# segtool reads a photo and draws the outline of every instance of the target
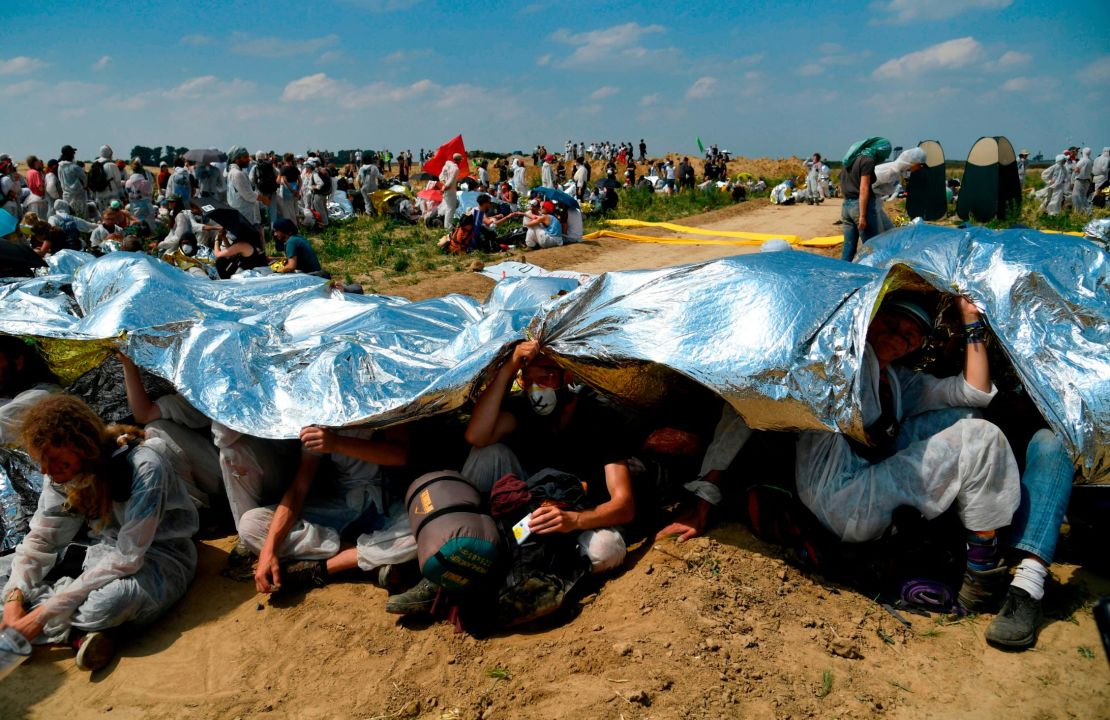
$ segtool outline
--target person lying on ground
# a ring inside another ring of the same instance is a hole
[[[351,528],[366,528],[385,515],[383,467],[402,467],[407,463],[409,448],[407,432],[403,429],[373,430],[362,428],[327,429],[311,426],[301,430],[302,449],[300,463],[292,484],[277,505],[257,508],[246,513],[240,523],[240,539],[259,556],[254,581],[259,593],[272,593],[284,589],[322,586],[332,574],[357,567],[357,550],[353,547],[341,553],[340,535]],[[326,455],[330,461],[339,490],[324,491],[323,483],[316,485]]]
[[[115,639],[110,631],[125,624],[144,625],[156,619],[183,596],[196,571],[197,554],[192,538],[198,528],[197,514],[159,439],[146,439],[139,428],[105,424],[80,398],[59,394],[44,399],[27,413],[20,440],[47,476],[28,533],[16,550],[4,591],[3,623],[36,643],[69,643],[76,648],[78,669],[98,670],[113,658]],[[85,528],[92,540],[77,577],[63,577],[52,582],[45,579],[71,542]]]
[[[310,242],[305,238],[297,234],[296,224],[291,220],[283,218],[274,223],[273,230],[276,243],[283,245],[286,258],[283,265],[275,271],[282,273],[300,272],[305,273],[319,273],[322,269],[317,256]]]
[[[28,410],[50,394],[62,392],[54,373],[50,371],[42,357],[32,344],[14,336],[0,335],[0,445],[7,446],[17,444],[24,415]]]
[[[897,362],[920,349],[933,326],[931,317],[917,298],[886,300],[868,330],[861,372],[862,406],[868,444],[859,443],[840,433],[808,431],[799,434],[795,472],[799,498],[828,530],[847,543],[875,540],[890,526],[895,509],[909,505],[931,520],[954,505],[967,533],[968,563],[958,600],[967,610],[982,610],[997,580],[999,561],[996,531],[1009,525],[1020,500],[1020,483],[1017,463],[1000,428],[978,417],[976,409],[986,407],[995,394],[983,343],[985,328],[972,301],[961,297],[956,302],[969,334],[962,374],[941,379],[902,367]],[[727,405],[710,448],[716,459],[714,470],[725,469],[751,436],[752,430]],[[701,486],[698,509],[682,517],[661,533],[692,537],[704,532],[709,507],[721,494]],[[721,475],[708,473],[700,479],[711,485]]]

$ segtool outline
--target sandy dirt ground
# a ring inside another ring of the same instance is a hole
[[[959,620],[911,616],[909,629],[861,594],[795,569],[781,549],[758,541],[740,524],[723,523],[706,537],[678,545],[670,540],[633,547],[622,571],[563,615],[537,627],[480,640],[454,631],[450,624],[402,621],[384,612],[385,592],[366,583],[344,583],[279,600],[256,595],[252,585],[220,575],[235,539],[221,536],[201,540],[199,576],[182,602],[162,620],[127,641],[113,664],[91,676],[75,669],[70,650],[42,648],[0,686],[0,718],[359,718],[486,719],[614,718],[1089,718],[1110,717],[1110,676],[1089,609],[1093,598],[1110,593],[1107,577],[1066,561],[1055,566],[1048,610],[1052,615],[1035,650],[1011,655],[987,647],[982,638],[989,616]],[[751,251],[714,245],[656,245],[604,240],[526,254],[527,260],[548,268],[568,267],[590,272],[662,266]],[[839,207],[835,202],[819,207],[776,208],[752,202],[686,221],[704,227],[813,235],[835,234]],[[473,273],[429,274],[388,291],[415,298],[451,292],[487,295],[492,281]]]

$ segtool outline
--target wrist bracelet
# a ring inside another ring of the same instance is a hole
[[[965,323],[963,335],[966,343],[971,344],[981,344],[986,342],[987,336],[987,327],[981,320],[966,324]]]

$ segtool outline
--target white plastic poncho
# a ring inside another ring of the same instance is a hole
[[[255,226],[261,224],[261,216],[257,192],[251,187],[248,176],[238,165],[233,163],[229,166],[227,196],[227,201],[230,206],[236,209],[243,215]]]
[[[989,394],[972,387],[959,375],[943,379],[897,367],[888,368],[896,418],[903,421],[893,456],[874,463],[856,454],[843,434],[814,431],[801,432],[797,445],[796,471],[798,496],[823,524],[844,541],[861,542],[878,538],[889,525],[896,508],[910,505],[931,520],[955,504],[965,528],[976,532],[1008,526],[1020,500],[1020,478],[1017,463],[1001,430],[985,420],[973,418],[966,408],[985,407],[998,391],[994,387]],[[862,408],[865,427],[875,422],[881,414],[878,361],[870,345],[866,346],[861,374]]]
[[[1097,190],[1110,176],[1110,147],[1104,147],[1100,155],[1092,162],[1092,177],[1093,187]]]
[[[1073,208],[1080,213],[1089,213],[1091,209],[1091,199],[1090,195],[1091,189],[1092,169],[1091,148],[1086,147],[1081,150],[1079,159],[1076,165],[1071,192]]]
[[[1056,156],[1054,164],[1042,171],[1042,178],[1045,183],[1045,187],[1038,191],[1036,195],[1041,200],[1040,211],[1053,215],[1059,214],[1062,209],[1065,190],[1069,187],[1070,174],[1065,166],[1066,156],[1062,154]]]
[[[128,456],[133,468],[131,495],[127,500],[114,503],[107,525],[89,535],[96,542],[88,548],[80,577],[63,578],[51,585],[44,580],[64,549],[86,523],[86,518],[67,510],[64,487],[46,481],[28,534],[16,549],[4,594],[18,587],[32,607],[43,606],[44,634],[39,638],[43,643],[63,640],[71,626],[90,631],[110,628],[129,621],[140,623],[152,621],[183,596],[196,571],[196,551],[192,538],[198,528],[198,513],[164,454],[163,442],[153,438],[131,451]]]
[[[872,194],[881,197],[887,197],[894,193],[904,177],[908,174],[912,165],[917,164],[924,164],[926,160],[926,152],[917,146],[903,151],[895,160],[877,165],[875,169],[876,181],[872,185]]]
[[[18,442],[24,413],[51,393],[60,392],[62,388],[50,383],[40,383],[20,393],[12,398],[0,398],[0,446],[7,446],[14,445]]]

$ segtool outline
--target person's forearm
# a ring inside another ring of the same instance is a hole
[[[494,378],[482,392],[476,403],[465,433],[467,443],[477,447],[484,447],[492,441],[504,398],[513,379],[519,370],[510,357],[499,369]]]
[[[306,484],[299,475],[291,487],[287,490],[281,501],[275,509],[267,534],[263,549],[264,553],[276,555],[278,550],[284,543],[290,531],[300,515],[311,479]]]
[[[138,367],[129,359],[124,357],[120,360],[123,368],[125,388],[129,407],[136,421],[141,424],[147,424],[161,418],[161,411],[158,405],[151,400],[143,384]]]
[[[972,330],[968,335],[965,354],[964,377],[965,381],[973,387],[983,392],[990,393],[992,386],[988,357],[984,340],[985,328],[978,329],[977,323],[982,323],[982,318],[978,312],[962,312],[962,319],[966,329]]]
[[[859,216],[866,224],[866,215],[868,206],[870,202],[870,184],[862,180],[861,185],[859,199]]]
[[[635,509],[634,504],[628,500],[610,500],[591,509],[579,511],[576,522],[578,529],[583,530],[610,527],[630,522],[635,517]]]
[[[335,440],[335,452],[386,467],[400,467],[406,465],[408,458],[408,444],[396,438],[386,438],[381,440],[351,437],[338,435]]]

